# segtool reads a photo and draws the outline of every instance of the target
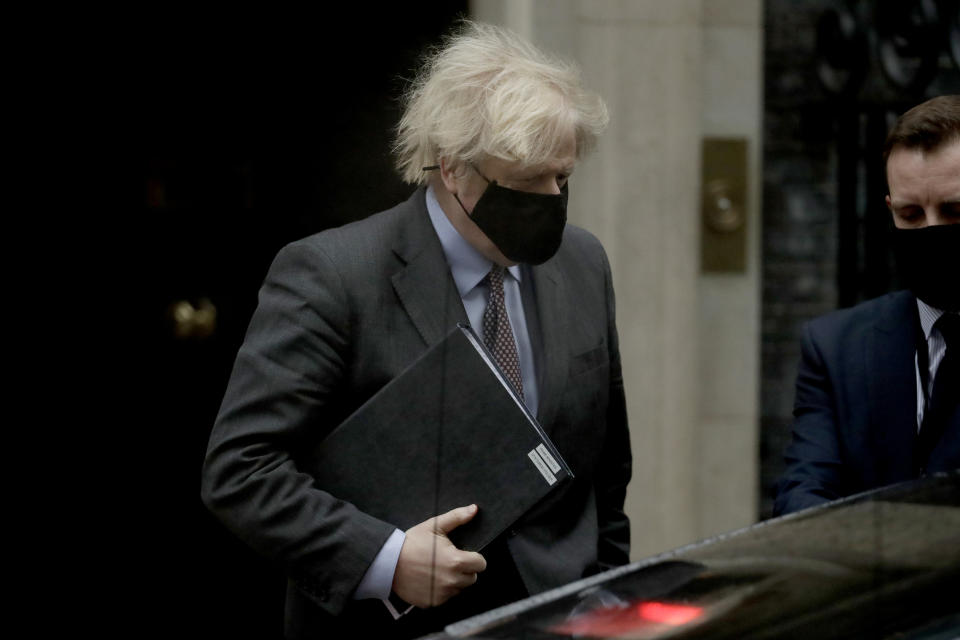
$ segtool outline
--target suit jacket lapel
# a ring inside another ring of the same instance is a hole
[[[881,310],[872,331],[868,333],[866,345],[868,392],[870,396],[869,406],[873,408],[869,423],[876,426],[879,438],[878,472],[884,481],[891,482],[913,477],[912,453],[916,436],[916,371],[915,364],[916,336],[918,321],[915,299],[910,294],[897,294]]]
[[[430,220],[426,208],[424,190],[419,188],[407,202],[405,208],[399,213],[405,217],[400,226],[400,232],[394,245],[394,251],[403,265],[392,277],[392,284],[402,306],[427,346],[437,343],[459,322],[467,322],[466,314],[445,258],[442,247]]]
[[[427,213],[424,192],[421,188],[407,202],[399,214],[405,216],[393,250],[402,265],[392,277],[392,284],[401,305],[427,346],[437,343],[459,322],[469,322],[438,238]],[[536,307],[532,309],[525,298],[525,313],[529,319],[535,313],[538,320],[541,360],[538,364],[540,375],[540,392],[538,420],[548,431],[556,416],[569,367],[569,350],[566,346],[568,330],[566,315],[557,311],[568,308],[566,288],[555,261],[531,268]]]
[[[566,325],[567,319],[561,310],[568,308],[566,287],[554,260],[532,269],[537,313],[541,336],[540,398],[539,402],[538,419],[542,426],[549,432],[557,412],[567,376],[569,363],[569,350],[566,346],[568,330]],[[530,309],[525,309],[526,315],[530,316]]]

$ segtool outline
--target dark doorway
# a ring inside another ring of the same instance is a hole
[[[125,498],[146,507],[137,570],[150,585],[142,595],[146,628],[202,637],[267,638],[282,636],[284,577],[281,569],[256,556],[207,512],[199,500],[200,467],[207,440],[237,350],[255,306],[258,288],[276,251],[291,240],[386,209],[411,193],[394,172],[389,144],[399,112],[398,96],[425,45],[437,41],[467,9],[466,2],[428,2],[336,7],[335,17],[312,14],[164,15],[160,10],[134,38],[144,55],[127,65],[141,82],[136,121],[130,131],[140,155],[134,162],[141,195],[138,218],[128,231],[137,245],[130,286],[144,302],[144,394],[135,401],[139,416],[126,453],[141,471]]]

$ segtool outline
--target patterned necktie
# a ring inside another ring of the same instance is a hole
[[[482,321],[484,341],[507,378],[513,385],[522,400],[523,388],[516,342],[509,321],[505,304],[503,282],[505,268],[495,265],[485,279],[489,286],[489,297]]]
[[[921,471],[925,469],[929,456],[946,429],[956,410],[960,394],[960,315],[953,313],[946,313],[936,322],[935,326],[943,337],[946,344],[945,354],[936,371],[930,401],[926,410],[915,450],[917,465]]]

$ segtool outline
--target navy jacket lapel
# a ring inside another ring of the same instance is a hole
[[[917,431],[916,418],[916,379],[915,356],[918,322],[915,298],[909,294],[903,293],[892,296],[879,313],[872,331],[868,333],[865,347],[866,351],[868,390],[871,408],[870,421],[879,436],[878,473],[884,482],[895,482],[913,477],[912,454]]]

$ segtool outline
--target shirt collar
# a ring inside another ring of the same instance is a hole
[[[431,222],[439,238],[448,264],[461,297],[465,296],[480,283],[492,268],[493,263],[466,241],[452,225],[436,198],[432,184],[426,189],[426,203]],[[521,270],[519,265],[513,265],[506,270],[519,282],[521,278]]]
[[[946,312],[931,306],[917,298],[917,302],[921,326],[923,330],[925,338],[929,340],[932,329],[937,320]]]

